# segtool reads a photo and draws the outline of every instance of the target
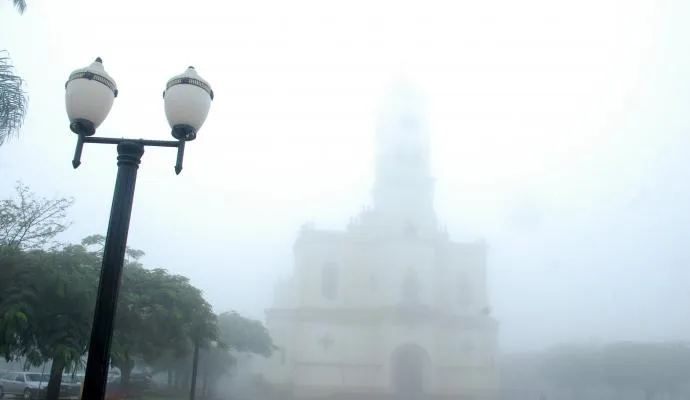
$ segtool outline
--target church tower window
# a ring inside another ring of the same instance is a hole
[[[322,271],[322,293],[325,298],[331,300],[336,298],[338,294],[338,269],[336,265],[332,263],[330,263],[323,266]]]
[[[331,334],[329,333],[325,333],[319,340],[319,342],[324,351],[328,351],[333,345],[334,344],[334,340]]]

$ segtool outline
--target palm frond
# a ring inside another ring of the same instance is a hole
[[[22,14],[25,12],[27,5],[25,0],[13,0],[14,7],[15,7],[20,14]]]
[[[14,68],[6,51],[0,51],[0,146],[8,139],[16,135],[23,124],[26,114],[28,103],[28,98],[23,88],[25,83],[22,78],[15,74]],[[25,3],[20,0],[15,0],[15,5],[19,8],[22,3],[25,8]]]

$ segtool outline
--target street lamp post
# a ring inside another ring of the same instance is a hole
[[[118,152],[117,161],[118,168],[104,250],[82,394],[82,400],[97,400],[104,399],[110,362],[110,350],[133,201],[138,168],[146,146],[153,147],[177,147],[176,174],[181,173],[185,143],[195,139],[208,114],[214,96],[210,85],[197,74],[192,66],[183,73],[170,79],[163,94],[166,117],[172,129],[171,133],[175,141],[94,137],[95,132],[108,115],[118,92],[115,82],[104,70],[101,59],[97,58],[90,66],[76,70],[71,74],[66,84],[65,102],[71,130],[78,135],[72,166],[76,169],[81,163],[81,155],[84,143],[115,144]]]

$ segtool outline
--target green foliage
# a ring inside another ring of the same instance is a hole
[[[23,89],[24,85],[23,79],[15,74],[13,65],[6,51],[0,51],[0,145],[16,134],[23,124],[26,114],[28,103],[28,99]],[[13,5],[21,15],[25,12],[27,5],[25,0],[13,0]]]
[[[13,0],[13,4],[14,6],[20,14],[23,14],[25,12],[27,5],[25,0]]]
[[[0,146],[8,139],[17,134],[23,124],[26,114],[28,103],[28,99],[26,94],[23,89],[24,85],[23,79],[15,73],[11,60],[5,51],[0,51]],[[14,3],[18,10],[22,13],[27,4],[21,0],[15,0]]]
[[[684,344],[676,343],[657,344],[624,342],[608,346],[603,349],[601,354],[602,364],[601,373],[606,382],[618,388],[631,388],[641,390],[647,393],[654,393],[661,390],[672,390],[690,378],[690,347]]]
[[[52,360],[47,399],[52,400],[58,397],[63,370],[81,366],[88,344],[105,240],[104,235],[90,235],[77,244],[48,247],[57,235],[67,228],[67,212],[73,200],[39,198],[24,185],[18,182],[15,197],[0,201],[0,334],[0,355],[7,360],[23,359],[26,365],[39,365]],[[200,290],[192,285],[187,277],[171,274],[163,269],[146,269],[140,261],[145,252],[127,247],[110,360],[122,373],[122,386],[127,388],[131,371],[137,363],[160,364],[186,371],[191,364],[189,357],[196,345],[200,348],[207,379],[215,379],[230,368],[235,362],[230,350],[270,355],[274,345],[260,322],[247,319],[234,312],[216,315]]]
[[[201,342],[202,347],[199,357],[199,377],[201,381],[198,385],[205,395],[209,395],[220,378],[224,375],[237,363],[236,356],[241,356],[243,352],[245,357],[250,353],[268,356],[275,348],[270,337],[261,322],[243,317],[235,312],[226,312],[217,316],[217,340],[213,340],[206,343]],[[169,379],[169,389],[182,391],[189,390],[188,386],[179,386],[180,381],[188,383],[191,374],[192,360],[191,352],[185,355],[168,352],[151,364],[154,370],[161,372],[167,371]]]
[[[29,322],[30,316],[35,315],[34,310],[40,307],[40,289],[39,284],[41,276],[39,269],[28,255],[16,249],[5,249],[0,260],[0,272],[3,278],[0,282],[0,355],[10,361],[27,354],[26,349],[30,347],[30,329]]]
[[[127,386],[129,374],[134,366],[134,357],[139,357],[145,361],[152,362],[169,354],[180,357],[190,353],[194,342],[198,340],[204,345],[217,338],[215,316],[211,311],[211,307],[203,298],[201,291],[190,284],[187,278],[177,275],[172,275],[162,269],[147,270],[136,265],[131,265],[126,268],[118,307],[112,356],[113,365],[121,369],[123,378],[123,384]]]
[[[95,234],[85,237],[81,242],[82,246],[90,250],[90,252],[102,258],[106,239],[105,235]],[[144,267],[139,261],[145,254],[142,250],[134,249],[127,246],[125,254],[125,267],[131,266],[135,266]]]
[[[88,254],[83,248],[68,246],[64,248],[50,251],[40,250],[25,252],[10,250],[12,263],[5,263],[9,258],[4,257],[1,264],[2,272],[9,272],[13,278],[10,285],[0,288],[0,348],[4,357],[8,360],[22,357],[26,364],[36,366],[52,361],[54,371],[48,386],[49,399],[58,395],[63,369],[78,365],[87,347],[95,292],[93,288],[97,285],[98,273],[98,259]]]
[[[270,356],[275,348],[271,338],[263,324],[259,321],[246,318],[235,312],[231,311],[218,315],[218,325],[220,340],[228,345],[233,350],[241,352],[248,352],[268,357]]]
[[[102,236],[94,235],[84,239],[83,244],[65,246],[48,250],[21,250],[19,246],[0,246],[3,255],[0,259],[0,274],[4,277],[0,282],[0,355],[7,360],[24,359],[28,365],[38,365],[53,360],[53,367],[49,387],[59,388],[62,370],[79,366],[87,349],[100,270],[102,250],[97,246],[104,241]],[[118,306],[112,350],[112,363],[121,369],[125,388],[132,369],[138,362],[152,362],[169,354],[173,358],[184,358],[190,353],[195,342],[206,347],[218,339],[216,317],[201,291],[193,286],[186,277],[170,274],[162,269],[144,269],[137,260],[143,255],[142,251],[129,249]]]

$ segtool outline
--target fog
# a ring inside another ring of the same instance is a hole
[[[573,3],[536,0],[447,3],[278,1],[226,2],[45,1],[34,0],[22,16],[11,11],[11,2],[0,3],[0,36],[30,94],[28,117],[19,137],[0,147],[0,196],[9,197],[18,179],[43,196],[74,196],[73,226],[59,238],[67,242],[105,231],[116,169],[114,147],[86,145],[80,169],[70,167],[76,136],[70,132],[64,108],[64,83],[72,70],[86,66],[99,56],[121,91],[98,136],[169,138],[161,97],[166,80],[192,64],[217,93],[208,119],[195,142],[187,144],[183,174],[175,176],[173,151],[147,148],[140,170],[128,244],[146,252],[145,263],[188,276],[219,312],[232,309],[259,319],[272,303],[274,284],[290,275],[294,264],[292,249],[301,225],[310,222],[320,229],[343,230],[362,207],[371,205],[377,120],[388,92],[402,82],[421,92],[430,140],[437,215],[453,240],[484,239],[488,245],[489,296],[493,315],[500,323],[499,340],[503,352],[543,349],[562,342],[604,343],[621,340],[668,341],[690,340],[690,247],[686,245],[690,230],[690,145],[687,110],[690,105],[688,4],[680,1],[584,1]]]

